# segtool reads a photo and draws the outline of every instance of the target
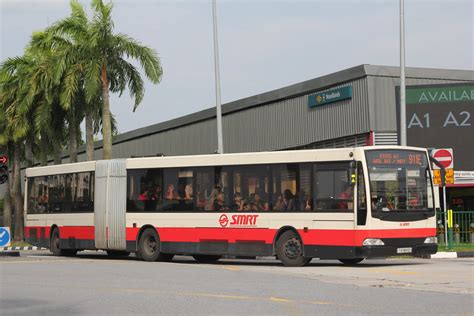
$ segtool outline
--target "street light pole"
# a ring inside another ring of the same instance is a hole
[[[215,77],[216,109],[217,128],[218,148],[218,153],[223,155],[224,151],[223,146],[222,125],[221,102],[220,78],[219,63],[218,41],[217,22],[216,4],[216,0],[212,0],[213,18],[213,28],[214,50]]]
[[[407,145],[406,126],[406,98],[405,75],[405,45],[404,22],[404,0],[400,0],[400,145],[405,146]]]

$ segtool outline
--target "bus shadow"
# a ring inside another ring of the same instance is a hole
[[[401,266],[415,266],[429,263],[428,262],[412,261],[408,261],[411,259],[404,259],[400,261],[396,261],[380,259],[372,259],[363,261],[355,265],[346,265],[336,260],[322,260],[314,259],[304,267],[332,267],[355,268],[364,269],[362,268]],[[215,262],[207,263],[201,263],[191,258],[180,257],[180,259],[176,258],[171,261],[172,263],[183,264],[205,264],[210,265],[233,266],[277,266],[284,267],[282,263],[278,260],[264,259],[222,259]]]
[[[399,259],[398,258],[387,259],[367,259],[355,265],[346,265],[336,260],[324,260],[314,259],[304,267],[332,267],[355,268],[364,269],[362,268],[407,266],[414,266],[427,264],[431,263],[429,259],[422,260],[419,258],[407,258]],[[192,256],[177,255],[169,263],[182,264],[210,265],[231,266],[254,266],[283,267],[283,264],[278,260],[268,257],[252,259],[224,258],[214,262],[207,262],[205,263],[196,261]],[[130,256],[110,256],[104,252],[99,251],[97,252],[87,252],[83,253],[79,252],[76,256],[69,258],[84,259],[134,261],[144,261],[133,254],[128,255]],[[41,254],[37,254],[34,256],[54,256],[50,253],[42,253]]]

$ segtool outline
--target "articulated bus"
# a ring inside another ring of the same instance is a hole
[[[353,148],[163,157],[151,157],[95,161],[26,169],[25,220],[25,240],[34,245],[50,248],[54,255],[73,255],[82,250],[106,250],[110,256],[126,256],[132,253],[147,261],[171,261],[174,255],[190,255],[200,262],[214,262],[225,256],[276,256],[285,266],[303,266],[313,258],[339,260],[345,264],[355,264],[366,258],[380,258],[403,254],[415,255],[434,254],[437,250],[433,185],[427,149],[411,147],[379,146]]]

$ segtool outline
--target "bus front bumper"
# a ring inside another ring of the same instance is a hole
[[[392,246],[388,245],[380,246],[368,246],[356,247],[355,252],[355,257],[360,258],[379,258],[395,256],[408,255],[419,256],[433,254],[437,252],[438,248],[438,244],[419,244],[405,247],[401,246]]]

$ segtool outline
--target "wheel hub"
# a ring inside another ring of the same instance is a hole
[[[292,238],[288,240],[285,245],[285,253],[288,258],[292,259],[296,259],[301,253],[301,244],[299,240],[295,238]]]

